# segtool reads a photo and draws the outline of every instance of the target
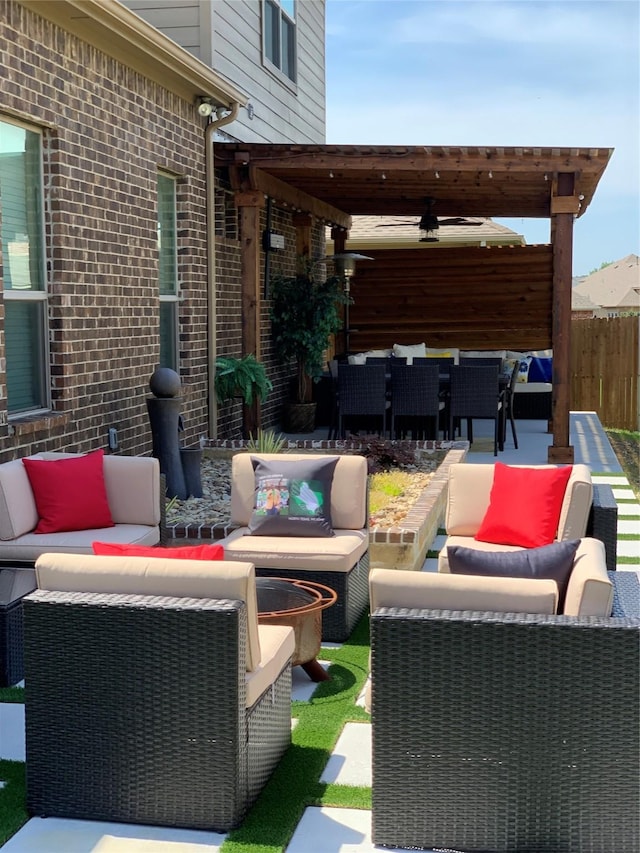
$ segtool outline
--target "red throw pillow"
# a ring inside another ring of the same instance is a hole
[[[215,545],[209,544],[171,548],[148,546],[140,546],[117,543],[110,543],[96,541],[92,543],[93,554],[101,555],[139,556],[178,559],[207,560],[224,560],[224,549],[222,545]]]
[[[489,506],[478,531],[474,538],[478,541],[531,548],[551,544],[555,539],[567,483],[571,474],[571,466],[556,468],[521,468],[496,462]]]
[[[114,527],[113,521],[108,503],[103,470],[103,449],[85,455],[57,460],[42,460],[26,458],[22,459],[33,492],[39,519],[34,532],[43,534],[79,530]]]

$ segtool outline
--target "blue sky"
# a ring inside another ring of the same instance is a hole
[[[326,0],[327,142],[335,144],[561,146],[616,149],[588,209],[574,224],[574,275],[584,275],[602,264],[640,251],[640,4],[635,0],[507,0]],[[498,220],[524,235],[528,243],[549,242],[549,220]]]

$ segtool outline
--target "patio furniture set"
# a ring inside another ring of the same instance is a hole
[[[616,514],[606,494],[596,501],[588,468],[576,464],[570,470],[554,538],[561,546],[578,539],[563,606],[556,580],[450,574],[446,546],[437,573],[369,570],[366,459],[355,456],[288,454],[236,454],[232,468],[232,521],[242,526],[223,540],[224,558],[218,562],[172,559],[159,548],[157,557],[107,557],[61,548],[36,555],[32,593],[21,587],[11,605],[11,643],[24,628],[29,813],[226,830],[240,824],[290,743],[291,662],[300,663],[299,646],[311,640],[310,662],[314,660],[319,640],[346,640],[371,600],[374,843],[392,846],[458,846],[462,850],[603,851],[602,838],[613,838],[616,851],[632,851],[638,828],[621,814],[637,795],[637,701],[639,605],[632,580],[606,570],[605,543],[615,536]],[[529,548],[486,546],[473,538],[489,504],[494,465],[452,465],[446,522],[452,542],[477,553],[529,554]],[[312,626],[294,632],[295,620],[261,620],[260,587],[273,586],[273,574],[279,583],[326,588]],[[104,540],[111,528],[84,533]],[[160,540],[155,513],[149,537]],[[16,492],[6,489],[4,513]],[[567,842],[576,833],[582,847]],[[622,701],[626,716],[615,715]]]

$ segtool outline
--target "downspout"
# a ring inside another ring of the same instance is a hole
[[[217,129],[236,120],[240,106],[239,102],[233,102],[230,106],[230,113],[218,119],[210,120],[205,129],[205,170],[206,192],[206,231],[207,253],[207,320],[208,344],[207,348],[208,360],[208,406],[209,438],[217,438],[217,403],[214,384],[215,374],[215,362],[217,351],[216,307],[215,236],[215,183],[213,137]]]

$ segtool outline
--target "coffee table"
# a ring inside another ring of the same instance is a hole
[[[35,570],[32,566],[0,566],[0,687],[11,686],[21,681],[24,675],[23,652],[23,611],[22,598],[36,588]]]
[[[292,665],[300,665],[312,681],[317,682],[331,678],[316,659],[321,646],[322,626],[321,611],[333,605],[337,599],[337,593],[332,589],[322,584],[305,580],[289,579],[274,577],[256,577],[256,586],[259,623],[285,625],[294,628],[295,646]]]

